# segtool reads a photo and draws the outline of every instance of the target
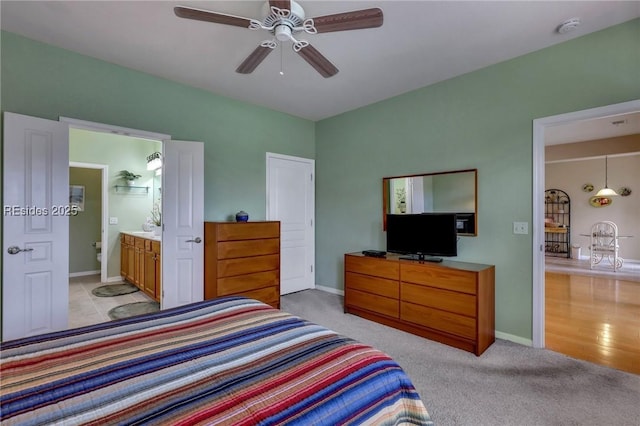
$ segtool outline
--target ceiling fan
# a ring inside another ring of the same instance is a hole
[[[183,6],[174,7],[174,12],[178,17],[247,28],[253,30],[264,30],[274,35],[272,39],[263,41],[237,68],[236,72],[246,74],[253,72],[256,68],[280,42],[292,41],[293,49],[298,54],[326,79],[334,75],[339,71],[334,65],[307,41],[296,39],[297,35],[303,33],[311,34],[380,27],[383,22],[383,14],[381,9],[373,8],[340,13],[312,18],[305,18],[304,10],[295,0],[269,0],[265,13],[266,17],[262,21]]]

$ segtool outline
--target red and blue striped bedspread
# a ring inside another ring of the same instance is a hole
[[[416,424],[431,425],[430,418],[410,380],[390,357],[372,348],[254,300],[241,298],[222,298],[108,323],[7,342],[1,345],[0,396],[0,417],[2,424],[38,425],[49,424],[73,425],[78,424],[100,425],[129,424],[192,425],[197,424],[260,425]]]

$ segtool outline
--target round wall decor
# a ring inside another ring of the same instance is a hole
[[[601,196],[594,196],[589,199],[589,201],[590,205],[594,207],[604,207],[610,205],[613,201],[611,197]]]

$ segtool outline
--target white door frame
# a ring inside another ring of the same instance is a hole
[[[90,163],[69,161],[69,167],[96,169],[101,170],[102,211],[101,212],[101,240],[102,246],[105,250],[108,246],[108,215],[109,211],[108,206],[108,165],[104,164]],[[101,273],[101,282],[107,282],[107,276],[108,256],[103,256],[100,269]]]
[[[545,348],[545,276],[544,247],[544,200],[545,178],[545,128],[552,127],[578,121],[588,120],[640,111],[640,99],[627,102],[563,114],[546,117],[533,120],[533,178],[532,199],[533,213],[532,217],[533,241],[533,266],[532,270],[533,286],[532,329],[533,347],[540,348]]]
[[[107,133],[136,138],[147,139],[158,141],[164,145],[164,141],[172,139],[170,135],[129,128],[107,124],[83,120],[62,116],[60,116],[58,121],[68,123],[70,129],[73,128],[97,132]],[[108,205],[108,166],[106,171],[103,169],[102,179],[103,201],[102,245],[104,251],[108,248],[108,218],[109,214]],[[101,282],[107,282],[109,278],[107,269],[108,263],[108,256],[103,256],[101,266]],[[78,164],[92,164],[90,163],[75,163]]]
[[[129,128],[124,127],[89,121],[60,116],[58,121],[68,123],[70,128],[74,128],[87,130],[121,135],[135,138],[150,139],[156,140],[161,142],[165,140],[172,139],[170,135]]]

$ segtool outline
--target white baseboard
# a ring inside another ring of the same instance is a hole
[[[534,342],[530,339],[522,338],[522,337],[510,334],[497,331],[495,331],[495,337],[501,339],[506,340],[526,346],[532,347]]]
[[[99,274],[102,272],[99,270],[96,270],[92,271],[86,271],[70,273],[69,276],[70,278],[75,277],[93,275]]]
[[[340,290],[335,288],[316,284],[315,287],[318,290],[338,295],[343,296],[344,296],[344,290]]]
[[[122,282],[123,280],[121,276],[117,276],[113,277],[108,277],[106,282]]]

